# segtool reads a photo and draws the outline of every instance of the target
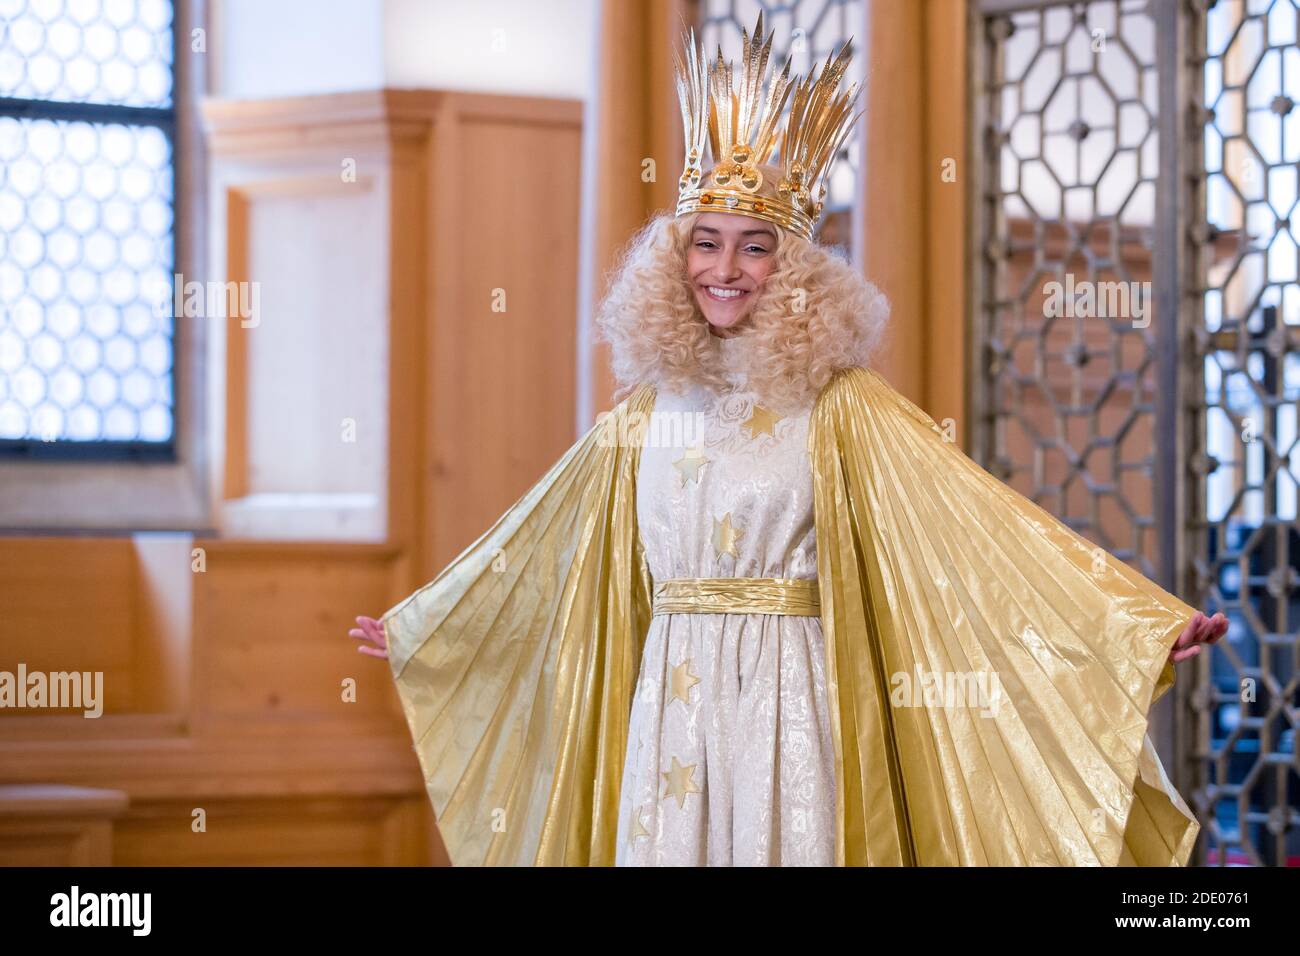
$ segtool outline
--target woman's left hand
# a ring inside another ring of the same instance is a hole
[[[1220,612],[1209,618],[1198,610],[1182,632],[1171,649],[1169,660],[1174,663],[1180,662],[1195,656],[1200,652],[1200,644],[1211,644],[1217,642],[1227,630],[1229,623],[1225,615]]]

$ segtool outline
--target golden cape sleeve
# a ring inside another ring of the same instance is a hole
[[[547,474],[432,581],[384,614],[382,619],[396,685],[441,832],[454,865],[613,865],[619,792],[632,696],[650,609],[650,583],[636,528],[635,481],[640,449],[638,428],[653,407],[654,388],[643,384],[572,446]]]
[[[1147,733],[1149,706],[1174,682],[1168,652],[1194,610],[1109,554],[1095,562],[1096,547],[947,443],[938,425],[873,371],[855,367],[839,372],[818,398],[810,430],[822,612],[838,767],[838,863],[855,865],[1185,865],[1200,828],[1165,774]],[[901,692],[927,674],[953,683],[982,674],[996,707],[938,706]]]

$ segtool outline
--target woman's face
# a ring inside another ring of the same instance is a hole
[[[687,274],[696,300],[713,334],[726,337],[749,316],[758,293],[774,266],[777,241],[776,227],[762,220],[743,215],[710,212],[699,215],[694,223],[687,258]]]

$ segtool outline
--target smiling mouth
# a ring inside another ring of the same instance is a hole
[[[736,289],[732,289],[721,287],[705,286],[704,289],[709,297],[717,301],[725,302],[738,300],[748,294],[749,290]]]

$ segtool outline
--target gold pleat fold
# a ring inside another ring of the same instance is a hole
[[[631,704],[644,638],[650,623],[650,579],[638,541],[635,512],[635,483],[640,447],[629,439],[653,407],[654,390],[643,386],[618,405],[606,420],[593,427],[478,540],[461,553],[437,578],[383,615],[391,666],[440,831],[454,865],[613,865],[619,791]]]
[[[1194,610],[1114,558],[1096,562],[1097,547],[987,472],[945,439],[938,425],[873,371],[857,368],[840,371],[819,397],[810,427],[821,599],[835,744],[839,763],[837,861],[849,865],[1185,865],[1200,827],[1164,773],[1146,732],[1150,705],[1174,680],[1166,657]],[[971,707],[892,706],[890,692],[899,674],[994,674],[1007,698],[992,716]]]

